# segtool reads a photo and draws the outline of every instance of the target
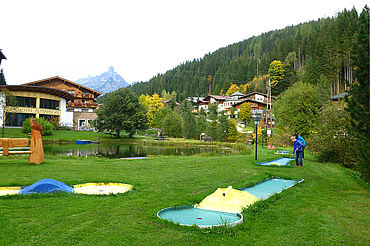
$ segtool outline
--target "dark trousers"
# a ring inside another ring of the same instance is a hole
[[[300,165],[301,167],[303,163],[302,158],[304,157],[303,155],[303,151],[296,151],[295,161],[297,166]],[[298,164],[298,160],[299,158],[299,162]]]
[[[303,157],[302,157],[304,160],[304,154],[305,146],[302,146],[303,152]]]

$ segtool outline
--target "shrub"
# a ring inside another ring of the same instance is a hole
[[[318,96],[318,88],[310,84],[306,84],[301,82],[297,82],[279,96],[274,106],[274,113],[276,118],[278,122],[277,126],[281,128],[289,127],[292,132],[297,132],[307,137],[310,133],[311,129],[313,129],[316,123],[317,115],[320,111],[321,106],[321,101]]]
[[[183,127],[183,136],[187,138],[195,138],[199,136],[199,135],[197,131],[195,118],[193,114],[189,111],[190,112],[185,112],[183,115],[184,122]]]
[[[356,159],[353,153],[355,153],[353,149],[355,139],[350,135],[348,133],[346,126],[349,122],[350,118],[348,113],[341,107],[337,105],[330,105],[323,108],[322,112],[320,113],[316,127],[316,131],[312,133],[307,142],[307,148],[316,154],[317,154],[320,160],[335,162],[340,163],[345,166],[353,168]]]
[[[163,126],[165,134],[166,134],[170,137],[182,137],[182,134],[183,120],[181,116],[175,112],[172,111],[168,114],[167,114],[163,120]]]
[[[293,146],[293,144],[290,138],[295,132],[292,131],[289,127],[285,127],[281,128],[275,127],[277,128],[274,128],[272,132],[273,132],[272,136],[269,140],[269,144],[271,144],[277,146],[286,147]]]
[[[227,141],[230,142],[235,142],[239,139],[241,134],[239,133],[237,129],[236,124],[234,121],[230,120],[227,121],[228,126],[227,133]]]
[[[196,126],[196,139],[199,139],[201,133],[205,133],[206,132],[208,127],[208,123],[205,116],[203,115],[201,115],[197,118],[195,118]]]
[[[45,136],[52,135],[53,133],[53,127],[51,123],[47,120],[43,118],[35,118],[35,119],[43,128],[43,135]],[[31,132],[30,117],[22,122],[23,132],[25,133],[29,133]]]

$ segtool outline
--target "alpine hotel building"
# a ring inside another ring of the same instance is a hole
[[[102,94],[102,93],[57,76],[20,85],[6,85],[0,86],[0,101],[5,101],[9,94],[11,99],[0,111],[5,117],[5,126],[20,126],[25,119],[32,117],[42,117],[48,119],[57,118],[62,126],[70,127],[77,130],[84,129],[89,129],[91,121],[97,118],[94,111],[98,106],[95,99]],[[0,126],[4,123],[0,119]]]

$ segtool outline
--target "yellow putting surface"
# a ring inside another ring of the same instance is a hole
[[[0,187],[0,196],[10,195],[14,195],[18,194],[21,189],[21,187]]]
[[[245,208],[258,201],[258,198],[248,192],[244,191],[237,190],[232,188],[232,185],[227,188],[218,188],[215,192],[208,196],[201,202],[193,207],[197,208],[218,211],[232,213],[240,213]]]
[[[95,195],[105,195],[123,193],[130,191],[133,187],[132,185],[119,183],[87,183],[85,184],[74,185],[73,187],[74,189],[74,193],[82,194]]]
[[[269,165],[281,165],[281,163],[278,163],[270,162]]]

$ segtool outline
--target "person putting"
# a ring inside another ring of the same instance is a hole
[[[298,166],[302,167],[303,165],[303,145],[301,141],[299,141],[297,135],[293,135],[291,138],[294,144],[293,149],[293,156],[295,153],[295,158],[296,166]]]
[[[303,154],[302,159],[304,159],[304,153],[306,145],[304,138],[296,133],[292,136],[296,136],[298,140],[302,143]]]

